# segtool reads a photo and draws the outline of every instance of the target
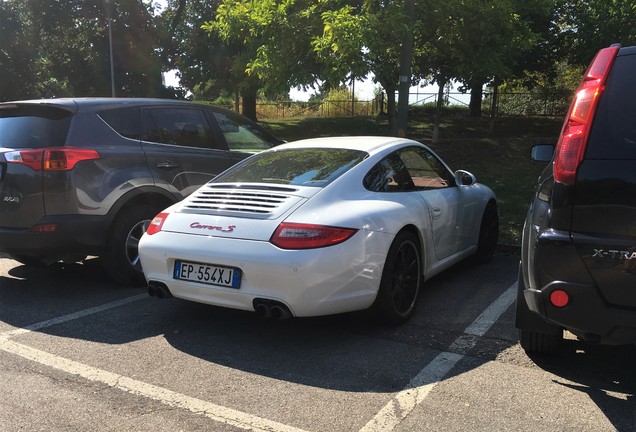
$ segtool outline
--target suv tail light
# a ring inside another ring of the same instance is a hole
[[[319,248],[336,245],[345,241],[354,235],[357,231],[357,229],[326,226],[320,225],[282,222],[278,227],[272,236],[269,242],[282,249],[306,249]]]
[[[25,150],[14,151],[5,153],[6,163],[14,163],[28,166],[36,171],[63,171],[72,170],[79,161],[99,159],[100,155],[97,151],[90,149],[86,149],[71,147],[54,147],[52,148]]]
[[[568,184],[575,184],[576,172],[585,152],[588,136],[595,111],[601,95],[605,87],[605,82],[620,46],[613,46],[599,51],[590,65],[577,91],[564,123],[556,150],[554,161],[554,179],[558,182]]]

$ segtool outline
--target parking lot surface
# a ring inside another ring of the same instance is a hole
[[[636,431],[636,400],[635,347],[586,346],[570,338],[563,353],[552,357],[528,357],[519,346],[513,318],[518,256],[499,253],[490,265],[461,264],[426,282],[414,318],[406,325],[394,328],[379,324],[363,313],[278,321],[261,319],[252,313],[222,309],[175,299],[161,300],[147,296],[143,288],[124,288],[110,282],[95,259],[79,264],[30,269],[7,258],[0,258],[0,415],[0,431],[238,431],[388,431],[544,430]]]

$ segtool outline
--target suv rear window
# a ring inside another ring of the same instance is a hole
[[[61,146],[65,144],[72,114],[65,110],[53,107],[5,105],[0,107],[0,147],[13,149],[26,148],[40,148]]]
[[[636,55],[617,56],[607,81],[607,85],[600,102],[591,132],[586,155],[587,159],[636,159]]]

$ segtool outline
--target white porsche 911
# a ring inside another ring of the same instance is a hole
[[[461,170],[454,172],[428,147],[412,140],[389,137],[340,137],[303,140],[281,145],[248,158],[218,176],[185,199],[156,216],[140,241],[139,253],[150,294],[159,297],[175,297],[224,307],[255,311],[267,317],[303,317],[333,314],[372,308],[389,323],[403,323],[413,314],[422,282],[470,255],[478,262],[487,262],[495,252],[499,228],[498,207],[493,190],[477,182],[472,174]]]

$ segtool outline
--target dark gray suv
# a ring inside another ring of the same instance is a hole
[[[138,259],[137,244],[148,223],[160,210],[182,199],[211,178],[251,154],[271,147],[281,142],[266,130],[230,111],[206,105],[174,100],[89,98],[42,100],[0,103],[0,250],[25,265],[42,265],[59,261],[72,262],[81,261],[87,256],[99,256],[109,274],[117,281],[127,284],[144,283]]]

